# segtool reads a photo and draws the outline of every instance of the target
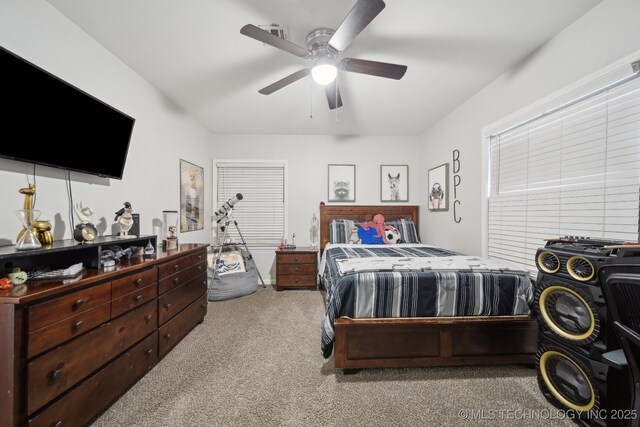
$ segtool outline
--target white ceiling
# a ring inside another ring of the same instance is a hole
[[[288,28],[290,41],[304,47],[307,33],[318,27],[337,28],[354,4],[355,0],[76,0],[47,0],[56,8],[214,133],[239,134],[417,135],[529,54],[602,0],[387,0],[387,6],[355,40],[341,56],[404,64],[409,68],[403,79],[398,81],[360,74],[341,72],[339,82],[344,106],[336,111],[329,111],[324,91],[308,77],[267,96],[259,94],[258,90],[308,65],[305,60],[241,35],[240,28],[246,24],[264,25],[275,23]]]

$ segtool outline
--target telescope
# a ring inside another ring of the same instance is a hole
[[[243,199],[243,197],[241,193],[237,193],[236,195],[231,198],[220,207],[214,214],[216,216],[226,215],[233,207],[237,202]]]

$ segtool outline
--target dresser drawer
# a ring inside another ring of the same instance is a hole
[[[306,264],[304,263],[313,264],[317,263],[317,253],[281,253],[277,253],[277,262],[284,264],[295,263]]]
[[[157,283],[157,271],[154,267],[150,269],[136,274],[131,275],[112,281],[112,299],[115,299],[130,293],[135,292],[152,284]]]
[[[96,414],[101,412],[115,398],[125,391],[157,363],[158,332],[155,332],[149,336],[63,397],[27,422],[30,427],[50,427],[54,426],[79,427],[86,425]]]
[[[205,274],[200,274],[199,276],[179,287],[170,291],[159,297],[159,324],[162,325],[195,300],[201,295],[206,292],[207,286],[207,278]]]
[[[277,274],[277,286],[279,287],[283,286],[298,287],[314,287],[317,285],[316,280],[316,275],[281,275]]]
[[[277,267],[277,274],[280,275],[282,274],[287,275],[293,274],[298,275],[315,275],[317,272],[317,268],[316,264],[279,264]]]
[[[159,357],[162,357],[185,336],[200,322],[204,319],[207,311],[207,300],[205,294],[198,299],[164,325],[159,328]]]
[[[27,413],[31,414],[71,387],[135,343],[154,331],[157,327],[157,307],[156,302],[152,301],[82,336],[35,359],[27,365]]]
[[[159,294],[162,294],[183,284],[192,279],[196,276],[201,273],[205,273],[207,268],[207,261],[202,261],[197,264],[190,267],[177,273],[160,280],[158,288],[159,288]]]
[[[65,319],[33,332],[28,335],[28,346],[27,357],[31,358],[70,339],[96,327],[110,319],[110,303],[105,303],[96,307]]]
[[[158,266],[159,274],[159,281],[182,270],[193,265],[207,260],[206,254],[206,250],[202,250],[197,252],[177,259],[173,261],[164,263]]]
[[[114,318],[136,307],[140,306],[157,297],[157,285],[153,284],[152,285],[139,289],[134,292],[116,299],[112,300],[111,309],[111,317]]]
[[[111,282],[103,284],[72,293],[58,298],[29,307],[28,312],[28,327],[29,333],[74,315],[88,310],[109,301],[111,296]]]

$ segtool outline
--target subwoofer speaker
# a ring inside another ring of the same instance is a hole
[[[628,410],[630,405],[629,380],[628,372],[624,370],[617,370],[604,363],[591,359],[575,351],[570,347],[541,335],[537,355],[538,384],[541,391],[547,400],[557,407],[564,410],[571,410],[583,425],[592,426],[614,425],[610,416],[613,410]]]
[[[604,352],[620,348],[618,341],[607,319],[607,310],[603,293],[600,287],[546,274],[539,274],[537,283],[535,287],[534,308],[540,327],[541,334],[571,346],[580,347],[576,351],[593,358],[600,359],[600,355]]]

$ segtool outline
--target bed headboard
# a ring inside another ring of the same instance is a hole
[[[362,221],[371,221],[376,214],[381,214],[388,220],[407,218],[411,218],[415,224],[417,233],[419,233],[419,223],[418,206],[412,205],[369,205],[365,206],[325,205],[320,207],[320,248],[322,252],[329,241],[329,221],[336,219],[346,219]]]

